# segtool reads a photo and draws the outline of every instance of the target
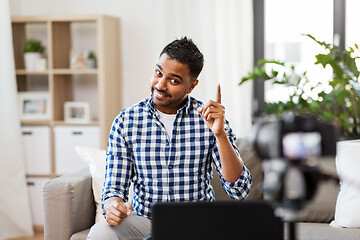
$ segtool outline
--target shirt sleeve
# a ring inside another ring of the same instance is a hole
[[[108,143],[106,163],[105,180],[103,188],[102,199],[102,207],[106,199],[112,197],[119,197],[126,202],[128,199],[129,188],[130,184],[133,174],[133,159],[131,151],[129,151],[128,146],[124,137],[122,133],[124,128],[123,121],[120,114],[114,121],[110,131]]]
[[[249,195],[252,182],[252,177],[250,172],[241,158],[240,153],[235,143],[236,142],[236,138],[231,129],[229,125],[228,121],[225,121],[225,130],[232,145],[237,155],[243,163],[243,167],[241,175],[235,183],[227,182],[223,177],[221,169],[222,169],[219,152],[215,142],[212,154],[213,162],[218,173],[220,178],[222,187],[229,196],[234,199],[240,200],[244,199]]]

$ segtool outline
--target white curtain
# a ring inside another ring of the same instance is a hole
[[[157,26],[154,26],[154,34],[158,35],[159,49],[167,43],[176,38],[187,36],[193,39],[205,56],[205,65],[203,71],[199,77],[200,82],[193,92],[193,96],[205,102],[211,99],[215,99],[217,82],[222,85],[222,102],[226,109],[226,117],[230,122],[231,126],[238,137],[244,137],[250,135],[251,123],[251,104],[252,88],[251,83],[242,86],[238,86],[241,77],[251,70],[253,58],[252,29],[252,0],[157,0],[157,13],[153,16],[157,18]]]
[[[9,0],[0,0],[0,45],[2,48],[0,56],[0,111],[1,115],[0,120],[0,240],[22,236],[28,236],[33,235],[33,232],[28,195],[26,184],[23,151],[21,136],[20,124],[17,106],[17,91],[15,73],[12,38],[11,24],[10,17]]]

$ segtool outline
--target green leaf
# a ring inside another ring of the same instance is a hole
[[[273,84],[278,84],[283,85],[288,83],[285,81],[279,81],[275,80],[274,82],[273,80]]]
[[[45,48],[42,44],[41,41],[34,39],[29,39],[24,42],[23,49],[23,53],[34,52],[43,53]]]
[[[274,60],[268,60],[262,59],[260,60],[259,60],[257,64],[260,65],[270,64],[274,64],[282,66],[285,66],[285,63],[283,62],[278,61]]]
[[[347,64],[349,71],[351,71],[354,75],[355,77],[359,77],[359,71],[358,71],[356,63],[354,58],[353,58],[349,55],[351,54],[347,55],[348,54],[344,55],[344,62],[346,66]]]
[[[275,78],[275,76],[276,78],[279,72],[274,70],[271,71],[273,72],[271,72],[273,77]]]
[[[326,49],[330,49],[331,45],[323,41],[324,42],[321,42],[317,40],[316,39],[316,38],[309,34],[302,34],[300,35],[306,36],[310,38],[316,42],[320,45],[326,48]]]
[[[260,71],[259,67],[255,67],[254,70],[254,75],[261,76],[262,74],[261,69]]]
[[[325,117],[324,121],[325,120],[328,120],[334,118],[334,116],[332,112],[328,111],[323,111],[322,113],[323,117]]]
[[[330,64],[328,63],[332,60],[331,59],[328,55],[323,54],[319,54],[315,56],[317,60],[315,63],[316,64],[320,64],[325,68],[327,64]]]

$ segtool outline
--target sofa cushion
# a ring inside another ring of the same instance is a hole
[[[96,216],[95,223],[104,219],[101,206],[102,189],[105,178],[106,150],[101,150],[94,148],[80,145],[75,148],[77,153],[84,162],[88,164],[91,176],[92,176],[92,186],[94,198],[96,206]]]
[[[262,199],[261,184],[263,179],[263,175],[262,171],[261,162],[259,158],[254,151],[250,142],[247,138],[240,138],[236,140],[236,144],[240,152],[241,157],[246,166],[249,170],[252,176],[253,180],[250,193],[246,200],[257,200]],[[217,201],[226,200],[233,200],[226,193],[222,188],[220,179],[217,172],[214,167],[213,171],[214,173],[214,177],[211,181],[211,185],[213,186],[215,194],[215,198]]]
[[[263,174],[261,162],[260,158],[258,156],[254,150],[252,146],[252,144],[249,139],[245,138],[239,138],[236,143],[241,155],[241,157],[247,167],[251,173],[253,182],[252,183],[250,194],[247,199],[249,200],[253,200],[262,199],[262,193],[261,186],[263,179]]]
[[[101,204],[102,194],[102,190],[105,179],[106,155],[106,151],[91,147],[82,145],[78,145],[75,149],[80,158],[86,163],[88,164],[90,173],[92,177],[92,186],[94,198],[96,206],[96,217],[95,221],[96,223],[104,219]],[[129,199],[132,199],[133,193],[133,185],[131,183],[129,193]]]
[[[320,182],[315,195],[313,199],[309,202],[307,206],[299,212],[296,218],[298,222],[304,222],[325,223],[329,223],[334,217],[335,207],[337,195],[339,191],[339,184],[332,181],[328,181],[324,182]]]
[[[323,223],[306,223],[302,222],[296,224],[297,230],[297,234],[296,239],[299,240],[346,240],[356,240],[360,239],[360,229],[354,229],[334,228],[329,226],[329,224]],[[289,240],[287,228],[285,228],[285,239]]]
[[[360,169],[360,140],[351,140],[349,141],[344,141],[338,142],[337,147],[336,167],[339,175],[342,180],[341,183],[340,191],[338,195],[335,212],[335,218],[332,224],[333,226],[355,228],[360,228],[360,212],[358,209],[360,205],[360,177],[359,173]]]

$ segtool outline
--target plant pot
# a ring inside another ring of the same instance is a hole
[[[25,69],[29,71],[35,71],[36,69],[36,64],[37,60],[41,58],[41,53],[35,52],[27,52],[29,53],[24,53],[24,55]]]
[[[87,59],[87,67],[88,69],[92,69],[96,68],[96,60],[94,59]]]

